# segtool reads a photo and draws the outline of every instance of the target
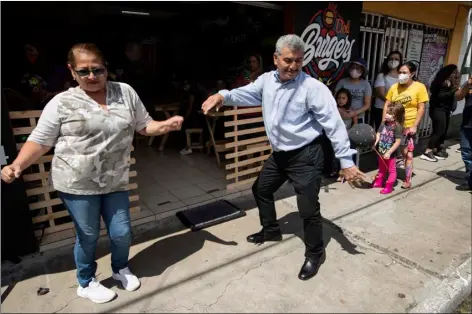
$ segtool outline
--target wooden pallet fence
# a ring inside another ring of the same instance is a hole
[[[26,185],[26,193],[28,197],[29,208],[36,236],[40,239],[40,246],[75,237],[74,225],[70,216],[58,196],[56,191],[49,185],[49,174],[53,153],[53,149],[42,157],[30,167],[23,172],[23,179]],[[42,111],[10,111],[10,119],[13,126],[13,132],[17,146],[19,151],[35,127]],[[133,166],[136,162],[135,158],[130,158],[131,167],[129,172],[130,182],[128,188],[130,192],[129,198],[130,202],[131,219],[140,213],[139,196],[137,192],[138,184],[135,182],[137,173]],[[101,224],[101,228],[106,229],[102,219]],[[106,230],[102,230],[102,234],[106,234]]]
[[[224,123],[228,131],[225,133],[225,137],[228,141],[224,148],[231,148],[232,152],[225,155],[227,161],[226,170],[226,179],[232,182],[227,185],[227,189],[232,189],[251,184],[256,180],[265,160],[269,158],[272,150],[267,137],[264,126],[259,124],[263,123],[262,107],[249,108],[239,107],[234,107],[233,109],[224,111],[224,116],[232,116],[233,119]],[[257,115],[246,117],[240,115],[256,113]],[[251,128],[245,127],[241,130],[242,125],[247,126],[254,126]],[[260,125],[253,125],[256,123]]]

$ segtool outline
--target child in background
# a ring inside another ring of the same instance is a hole
[[[403,127],[402,127],[405,117],[405,110],[402,104],[397,103],[388,105],[384,123],[383,121],[379,127],[376,137],[376,141],[374,147],[376,150],[378,144],[378,163],[379,170],[376,178],[372,186],[374,188],[383,188],[380,192],[382,194],[390,194],[393,190],[393,186],[397,178],[396,165],[396,154],[401,142]],[[384,187],[384,183],[387,176],[388,178]]]
[[[352,99],[351,93],[346,88],[341,88],[336,92],[335,97],[337,104],[338,110],[345,124],[347,131],[354,125],[358,123],[358,117],[356,116],[352,118],[349,115]],[[331,177],[337,176],[340,170],[340,164],[339,160],[335,158],[333,165],[333,171]],[[340,181],[340,178],[337,180]]]
[[[351,94],[348,89],[342,88],[336,92],[335,97],[340,115],[341,115],[348,131],[353,125],[354,125],[358,123],[358,117],[356,116],[352,118],[351,119],[348,115],[350,111],[351,107],[352,98]]]

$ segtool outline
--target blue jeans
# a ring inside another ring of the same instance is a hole
[[[466,179],[468,184],[472,189],[472,127],[461,127],[460,134],[460,139],[461,155],[466,168]]]
[[[100,232],[100,216],[102,216],[107,229],[111,244],[111,262],[112,270],[116,273],[127,266],[131,241],[131,230],[129,206],[129,193],[126,191],[99,195],[74,195],[60,192],[59,195],[73,220],[77,235],[74,250],[74,257],[77,269],[77,276],[79,284],[83,287],[87,287],[89,283],[95,275],[97,267],[96,258],[96,247]]]

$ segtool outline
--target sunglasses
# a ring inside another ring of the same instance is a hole
[[[73,70],[81,77],[85,77],[90,75],[90,73],[93,73],[94,76],[99,76],[104,75],[105,71],[105,68],[91,68],[93,69],[89,69]]]

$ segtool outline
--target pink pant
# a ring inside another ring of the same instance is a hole
[[[397,178],[396,163],[396,158],[385,159],[378,156],[379,171],[378,176],[379,174],[379,178],[384,179],[388,176],[387,184],[388,183],[393,183],[395,182]]]

